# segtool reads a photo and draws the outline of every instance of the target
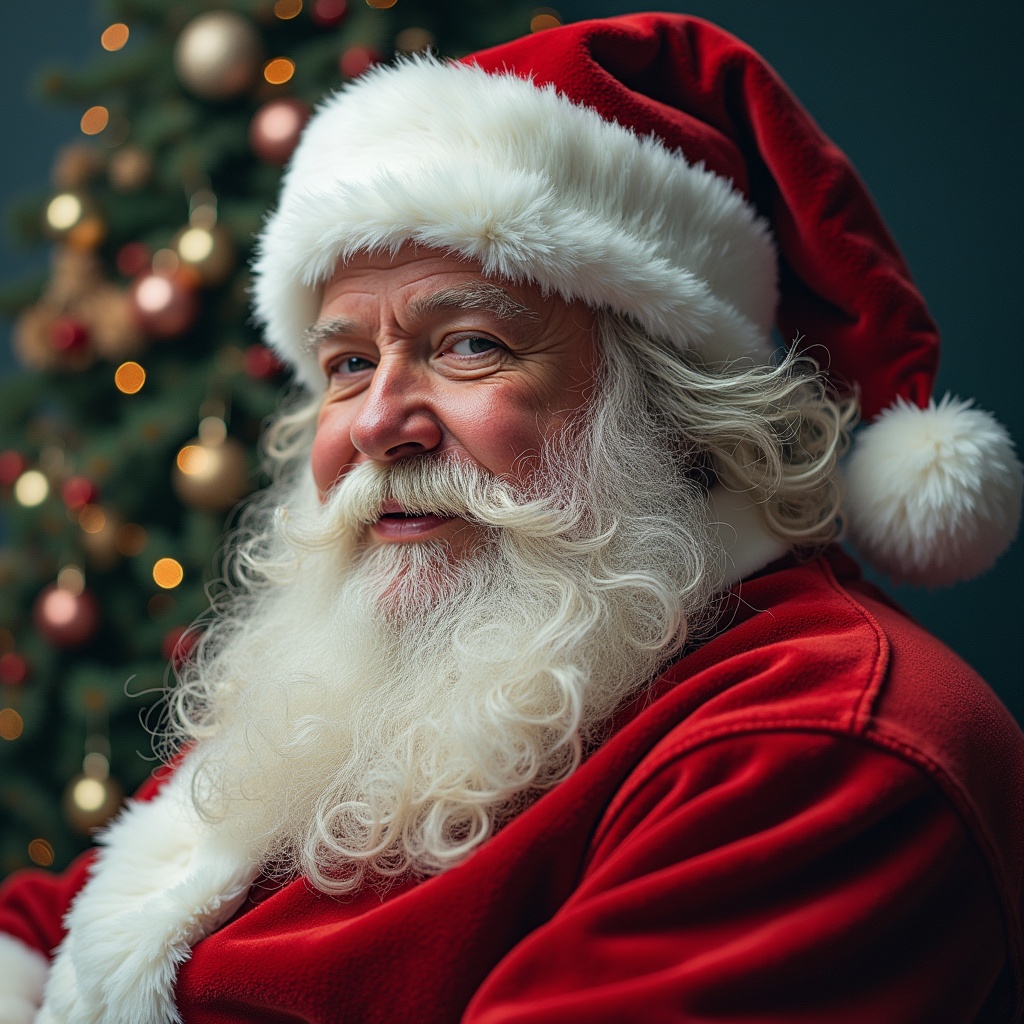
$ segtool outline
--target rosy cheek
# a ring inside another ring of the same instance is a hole
[[[352,464],[355,454],[351,441],[348,418],[339,414],[340,410],[327,409],[321,415],[311,449],[311,467],[314,479],[322,498],[331,489],[346,468]]]

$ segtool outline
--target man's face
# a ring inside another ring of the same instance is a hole
[[[472,462],[489,473],[514,480],[524,478],[545,440],[589,400],[597,363],[592,316],[585,306],[548,295],[532,284],[513,285],[485,278],[472,262],[407,245],[395,255],[360,255],[341,265],[326,285],[318,319],[308,333],[327,383],[312,450],[312,471],[322,499],[352,466],[368,461],[384,465],[425,454],[441,454]],[[446,540],[457,555],[470,548],[475,529],[461,519],[427,515],[406,517],[397,505],[369,527],[366,542],[372,545]]]

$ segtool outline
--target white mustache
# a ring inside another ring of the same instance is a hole
[[[277,509],[277,527],[299,548],[313,549],[325,547],[344,539],[356,539],[363,529],[381,518],[388,503],[398,503],[406,514],[456,517],[485,527],[515,529],[536,538],[563,534],[579,520],[579,509],[574,513],[553,494],[535,495],[527,486],[517,485],[486,472],[474,463],[445,456],[425,455],[389,464],[361,463],[353,467],[331,490],[324,505],[311,514],[291,515],[287,509]]]

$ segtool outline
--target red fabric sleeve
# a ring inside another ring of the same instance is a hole
[[[828,1021],[832,1024],[905,1024],[1010,1019],[1006,945],[992,882],[976,846],[940,791],[916,768],[861,741],[821,734],[769,732],[717,740],[695,750],[657,752],[656,766],[621,794],[596,833],[592,855],[578,889],[553,918],[512,950],[480,987],[464,1018],[465,1024],[608,1022],[757,1022]]]
[[[73,898],[85,883],[96,851],[90,850],[80,856],[63,872],[58,874],[32,869],[15,872],[0,884],[0,933],[5,933],[49,957],[64,938],[63,918]],[[150,800],[170,776],[165,771],[148,778],[135,795],[136,800]]]
[[[17,939],[29,947],[49,957],[64,937],[63,918],[73,898],[86,881],[95,851],[90,851],[77,858],[67,870],[59,875],[33,869],[16,872],[0,885],[0,931]]]

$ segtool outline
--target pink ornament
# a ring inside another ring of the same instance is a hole
[[[353,45],[341,53],[339,60],[339,69],[345,78],[356,78],[381,60],[380,53],[368,47],[360,45]]]
[[[136,278],[130,289],[130,297],[134,314],[140,326],[147,334],[159,338],[169,338],[184,333],[193,323],[198,311],[198,297],[191,278],[179,273],[166,274],[150,270]]]
[[[64,316],[57,319],[50,328],[50,344],[55,351],[68,354],[82,351],[88,343],[88,331],[82,322],[72,317]]]
[[[281,165],[287,162],[299,140],[303,128],[311,113],[309,106],[298,99],[288,97],[271,101],[262,106],[252,118],[249,128],[249,142],[254,153],[264,162]]]
[[[285,366],[269,348],[261,344],[253,344],[246,349],[244,356],[244,368],[247,375],[253,379],[270,379],[277,376],[285,370]]]
[[[99,496],[98,490],[94,482],[85,476],[74,476],[67,479],[62,487],[62,498],[69,509],[75,510],[96,502]]]
[[[73,648],[83,645],[93,637],[99,623],[99,606],[94,596],[88,591],[77,593],[53,584],[45,587],[36,600],[33,610],[33,621],[38,632],[52,645],[62,648]]]
[[[334,27],[343,20],[347,12],[347,0],[315,0],[310,12],[310,18],[318,27],[325,28]]]
[[[148,246],[140,242],[128,242],[119,249],[116,255],[116,266],[118,271],[123,277],[132,278],[146,270],[150,263],[152,254]]]
[[[23,684],[28,676],[28,662],[24,657],[16,653],[11,652],[0,656],[0,684],[15,686]]]
[[[0,451],[0,486],[12,486],[27,468],[27,461],[20,453],[13,450]]]

